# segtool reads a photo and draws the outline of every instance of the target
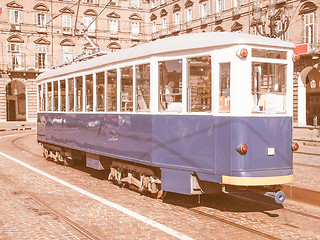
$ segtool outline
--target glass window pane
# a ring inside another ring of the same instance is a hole
[[[96,97],[97,107],[96,111],[105,111],[105,73],[103,72],[101,72],[96,74]]]
[[[121,111],[130,112],[134,111],[133,110],[133,67],[127,67],[121,69]]]
[[[75,107],[77,112],[82,112],[83,110],[83,78],[81,75],[80,77],[76,77],[76,87],[75,85],[76,91],[76,105]]]
[[[45,111],[46,111],[46,93],[45,84],[42,84],[42,103],[43,101],[42,110]]]
[[[47,90],[48,88],[47,93],[48,94],[47,101],[48,109],[46,110],[51,111],[52,111],[52,83],[50,82],[48,83],[47,84]]]
[[[38,111],[43,111],[42,106],[43,108],[42,98],[43,100],[42,89],[42,85],[38,85]]]
[[[115,69],[107,71],[107,81],[108,85],[107,87],[108,107],[108,111],[117,111],[117,71],[118,70]]]
[[[286,65],[282,64],[270,63],[252,63],[252,89],[253,105],[252,110],[253,112],[270,113],[285,113],[286,84]]]
[[[69,78],[68,81],[68,97],[69,95],[68,104],[68,111],[73,112],[74,110],[74,78]]]
[[[274,50],[258,49],[252,49],[252,57],[266,58],[277,59],[286,59],[287,57],[287,51],[278,51]]]
[[[188,74],[189,72],[188,79],[188,112],[211,112],[211,58],[212,57],[208,56],[193,58],[188,59]]]
[[[62,112],[66,111],[66,82],[65,80],[61,80],[60,83],[60,91],[61,97],[60,95],[61,102],[60,111],[64,111]]]
[[[172,112],[182,112],[182,60],[172,60],[170,61],[163,61],[159,62],[159,94],[160,98],[159,105],[159,111],[161,112],[165,111]]]
[[[220,90],[219,95],[220,97],[219,112],[230,112],[230,63],[221,63],[220,66],[220,77],[219,75]]]
[[[91,74],[85,76],[86,88],[86,112],[92,112],[93,110],[93,75]]]
[[[146,112],[144,111],[149,111],[150,101],[150,64],[145,64],[143,65],[137,65],[136,68],[136,97],[137,111],[141,111]]]
[[[54,93],[54,106],[53,111],[58,111],[58,81],[54,81],[53,87]]]

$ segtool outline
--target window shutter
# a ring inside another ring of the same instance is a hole
[[[314,24],[314,43],[318,43],[318,24]]]
[[[47,68],[51,67],[52,63],[51,58],[51,54],[46,54],[46,68]]]
[[[39,63],[38,65],[39,61],[39,58],[38,53],[35,53],[35,68],[38,69],[39,67]]]
[[[14,15],[15,11],[16,10],[10,10],[10,23],[15,23]]]
[[[18,20],[19,18],[18,23],[23,23],[23,12],[22,11],[18,11]]]
[[[34,14],[34,24],[37,25],[38,24],[37,19],[38,13],[34,13],[33,16]]]

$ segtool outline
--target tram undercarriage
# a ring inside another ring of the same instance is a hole
[[[86,166],[98,170],[106,170],[108,175],[107,179],[117,185],[123,187],[125,186],[131,189],[139,192],[143,194],[149,194],[154,198],[161,199],[165,197],[168,190],[170,191],[172,185],[174,187],[173,192],[179,192],[179,190],[175,188],[176,184],[176,181],[181,181],[181,179],[171,179],[168,175],[168,170],[143,165],[135,163],[129,163],[118,159],[114,159],[94,154],[84,152],[46,143],[41,143],[43,148],[43,156],[48,160],[67,166],[73,166],[78,162],[85,162]],[[213,194],[220,193],[232,194],[242,192],[252,192],[267,196],[272,198],[279,204],[283,203],[285,199],[285,194],[281,191],[282,187],[281,185],[262,186],[257,187],[239,186],[228,185],[200,180],[195,173],[187,174],[180,172],[183,181],[190,181],[190,187],[187,182],[186,185],[192,190],[186,194],[190,195]],[[165,190],[163,191],[161,178],[162,174],[164,177],[164,185],[171,185],[169,186],[164,186]],[[174,171],[176,176],[179,171]],[[183,191],[179,193],[185,194]]]

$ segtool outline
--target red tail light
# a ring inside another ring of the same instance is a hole
[[[238,151],[241,155],[245,155],[247,152],[248,148],[246,144],[239,144],[238,146],[237,144],[236,151]]]
[[[299,149],[299,145],[296,143],[292,143],[292,146],[291,147],[293,151],[297,151]]]

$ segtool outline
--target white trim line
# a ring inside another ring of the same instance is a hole
[[[29,169],[50,179],[65,186],[74,190],[101,203],[105,205],[113,208],[138,220],[142,221],[142,222],[158,229],[179,239],[188,240],[189,240],[193,239],[189,237],[166,226],[141,215],[117,204],[98,196],[78,187],[68,183],[60,179],[42,171],[27,164],[19,160],[0,152],[0,155],[21,165]]]

